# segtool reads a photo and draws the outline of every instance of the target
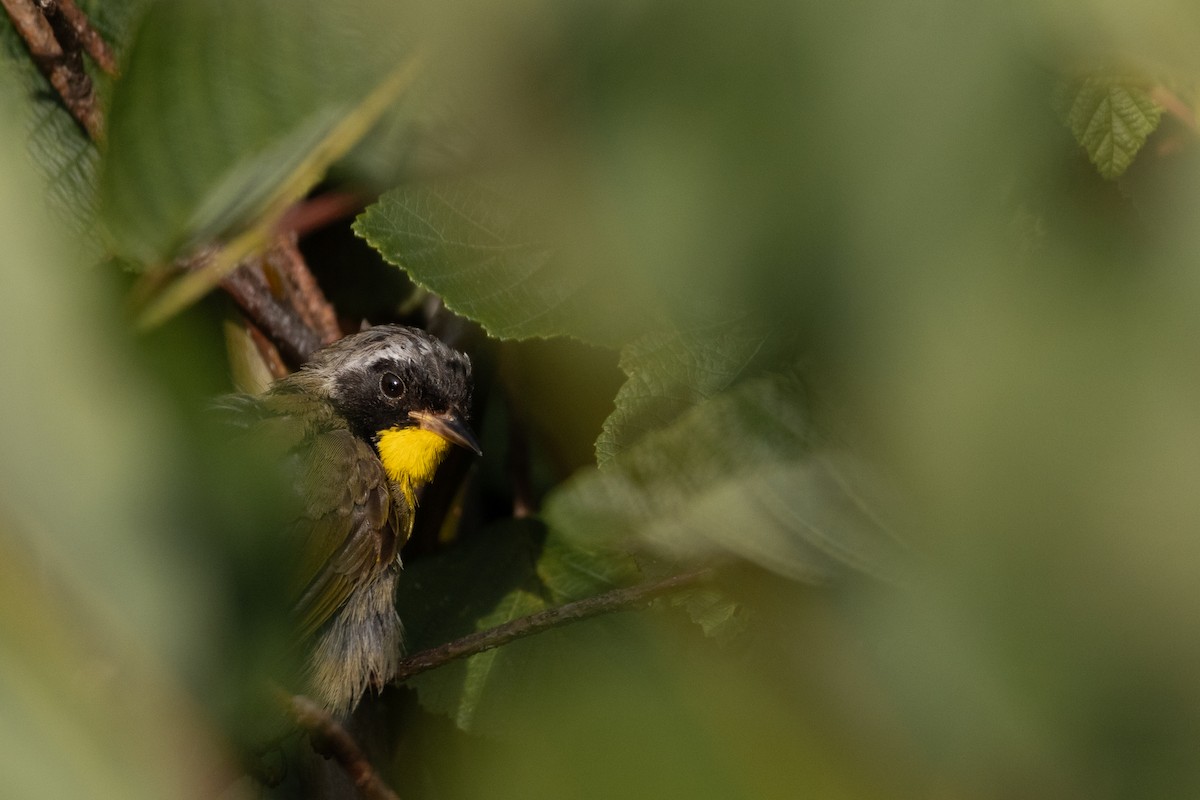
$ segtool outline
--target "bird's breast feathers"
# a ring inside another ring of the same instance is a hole
[[[415,506],[415,493],[417,488],[431,480],[450,446],[449,442],[439,434],[419,428],[392,428],[378,432],[377,447],[380,459],[390,480],[400,486],[411,506]]]

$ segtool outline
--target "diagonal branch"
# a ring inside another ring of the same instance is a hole
[[[55,30],[60,41],[68,49],[80,47],[86,52],[100,69],[110,76],[115,76],[117,72],[116,59],[107,44],[73,0],[37,0],[48,20]],[[67,44],[68,37],[73,44]]]
[[[353,782],[361,796],[367,800],[399,800],[398,796],[382,779],[372,766],[355,740],[343,726],[316,703],[303,695],[293,695],[285,700],[294,719],[310,736],[313,748],[319,753],[335,760]]]
[[[297,234],[292,231],[278,235],[274,246],[261,257],[262,268],[269,281],[274,278],[289,305],[304,323],[318,338],[322,346],[330,344],[342,337],[334,309],[325,296],[297,246]]]
[[[101,141],[104,135],[104,118],[90,78],[84,69],[78,39],[75,35],[73,26],[63,26],[64,31],[70,34],[65,42],[61,42],[48,17],[59,14],[57,4],[51,0],[0,0],[11,19],[16,30],[26,44],[34,62],[61,98],[65,107],[93,141]]]
[[[659,580],[617,589],[530,615],[490,629],[474,633],[453,641],[418,653],[401,660],[395,679],[395,683],[402,683],[417,675],[455,660],[477,654],[550,629],[604,614],[637,608],[661,596],[690,588],[709,581],[715,576],[715,571],[709,567]]]
[[[266,256],[248,259],[221,281],[220,285],[237,304],[245,315],[277,345],[286,359],[294,366],[303,363],[325,343],[322,334],[313,328],[288,301],[290,296],[280,298],[273,292],[263,271],[263,265],[270,256]]]

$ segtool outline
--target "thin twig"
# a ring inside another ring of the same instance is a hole
[[[315,750],[334,759],[351,779],[361,795],[368,800],[399,800],[398,796],[380,777],[354,739],[342,725],[312,700],[302,695],[293,695],[287,700],[290,710],[297,723],[308,732]]]
[[[370,202],[369,198],[357,193],[345,191],[325,191],[297,203],[285,212],[278,226],[280,230],[291,231],[301,238],[314,231],[325,227],[337,221],[351,217],[366,206]]]
[[[656,581],[618,589],[536,613],[487,630],[477,632],[448,643],[421,652],[401,660],[394,682],[402,683],[417,675],[455,660],[477,654],[528,636],[567,624],[603,614],[635,608],[663,595],[689,588],[712,579],[716,573],[710,567]]]
[[[32,0],[0,0],[13,22],[14,27],[25,42],[35,63],[59,95],[68,111],[93,141],[102,141],[104,133],[104,119],[90,79],[83,67],[79,49],[63,46],[46,17]]]

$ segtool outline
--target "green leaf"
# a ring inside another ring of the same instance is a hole
[[[863,492],[857,491],[849,476],[866,473],[846,454],[813,450],[802,384],[792,375],[776,375],[748,381],[689,410],[665,429],[649,434],[610,461],[606,468],[579,473],[547,499],[544,515],[552,528],[590,542],[610,543],[632,534],[675,558],[692,560],[730,553],[792,578],[814,580],[828,575],[841,564],[869,571],[886,571],[893,546]]]
[[[155,5],[148,13],[114,94],[110,116],[109,144],[99,184],[104,219],[118,253],[151,264],[163,262],[181,251],[252,226],[304,193],[332,162],[363,137],[382,109],[372,99],[407,62],[395,18],[384,14],[388,4],[367,1],[330,4],[308,0],[283,6],[263,1],[185,0]]]
[[[739,322],[717,324],[677,331],[649,333],[622,349],[620,366],[629,378],[617,393],[614,412],[605,420],[602,432],[596,443],[597,462],[602,467],[617,454],[648,432],[660,429],[688,408],[726,389],[740,377],[763,346],[766,336],[761,328]]]
[[[434,557],[418,560],[405,568],[397,594],[397,606],[405,625],[406,652],[414,653],[546,608],[539,594],[533,565],[541,529],[535,522],[516,520],[498,524]],[[447,715],[466,731],[475,727],[479,703],[488,700],[489,689],[496,687],[495,677],[502,674],[509,661],[495,649],[418,675],[408,680],[426,710]]]
[[[581,599],[633,583],[641,578],[641,572],[629,554],[613,550],[583,547],[579,543],[570,541],[551,531],[546,539],[536,565],[536,573],[556,605]]]
[[[506,648],[496,648],[478,654],[464,661],[464,675],[454,694],[453,706],[445,709],[462,730],[478,729],[476,718],[481,705],[495,696],[496,692],[511,690],[514,678],[524,672],[523,667],[529,657],[530,642],[523,645],[516,654]],[[546,601],[532,592],[517,588],[502,598],[493,611],[479,620],[477,626],[480,631],[507,623],[545,609]],[[426,682],[423,705],[430,707],[428,699],[429,687]],[[423,683],[417,677],[418,691]],[[443,691],[447,686],[442,682]]]
[[[227,744],[217,744],[211,703],[198,713],[194,689],[172,665],[194,666],[218,650],[212,589],[228,572],[227,560],[215,571],[195,547],[178,548],[196,511],[176,501],[194,487],[181,484],[189,470],[179,455],[180,422],[122,333],[110,287],[82,261],[71,237],[42,205],[48,189],[25,152],[29,142],[20,109],[27,96],[6,64],[0,67],[0,109],[0,146],[0,240],[5,244],[0,266],[0,338],[13,345],[0,349],[0,371],[7,377],[0,398],[0,630],[0,763],[5,795],[33,800],[69,797],[133,800],[189,796],[210,776],[227,772]],[[121,697],[118,686],[137,687],[138,704]],[[82,380],[87,393],[72,390]]]
[[[536,520],[507,520],[433,557],[418,560],[405,569],[396,601],[406,628],[406,650],[412,653],[533,614],[554,605],[586,597],[637,580],[638,573],[628,556],[602,549],[586,550],[547,533]],[[460,660],[409,679],[425,709],[447,715],[463,730],[496,732],[504,728],[506,713],[520,706],[526,693],[538,690],[532,676],[546,664],[552,664],[561,631],[553,630]],[[594,620],[572,625],[594,625]]]
[[[388,261],[406,270],[415,282],[440,295],[450,309],[481,324],[492,335],[503,340],[567,335],[596,344],[616,346],[641,332],[644,318],[632,311],[632,298],[623,295],[611,276],[587,271],[561,258],[542,237],[539,224],[526,213],[517,193],[490,183],[464,180],[398,188],[384,196],[357,219],[353,229]]]
[[[542,527],[531,520],[505,520],[435,555],[406,562],[397,591],[397,606],[405,627],[405,650],[411,653],[439,645],[478,630],[478,621],[493,612],[502,599],[517,587],[531,588],[537,585],[532,566],[541,543]]]
[[[1104,178],[1114,179],[1123,174],[1145,142],[1158,126],[1162,111],[1139,82],[1126,77],[1106,75],[1094,75],[1073,83],[1063,89],[1058,102],[1062,113],[1077,142],[1086,150],[1089,158]]]
[[[700,626],[706,636],[720,640],[728,640],[745,629],[746,619],[741,605],[723,592],[712,588],[699,588],[671,598],[671,603],[684,609],[695,624]]]

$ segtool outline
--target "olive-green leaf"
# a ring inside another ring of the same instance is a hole
[[[637,580],[638,573],[629,556],[599,548],[582,548],[546,532],[539,521],[528,519],[502,522],[435,556],[418,560],[406,568],[396,599],[406,630],[406,649],[412,653],[533,614],[551,606],[590,596]],[[450,717],[463,730],[496,732],[503,729],[505,715],[521,705],[527,692],[536,691],[536,682],[530,678],[545,664],[554,664],[553,648],[559,645],[559,631],[549,631],[456,661],[409,679],[408,684],[414,688],[424,709]]]
[[[672,604],[685,610],[689,616],[702,630],[706,636],[722,641],[731,639],[744,630],[746,623],[746,615],[742,606],[727,594],[715,588],[700,587],[670,599]]]
[[[1067,124],[1078,143],[1086,150],[1089,158],[1103,177],[1113,180],[1123,174],[1160,121],[1161,110],[1140,83],[1127,77],[1104,75],[1094,75],[1075,82],[1062,89],[1058,104]]]
[[[895,545],[875,510],[851,481],[865,473],[847,453],[814,448],[801,382],[791,375],[773,375],[747,381],[692,408],[664,429],[648,434],[600,469],[579,473],[547,498],[544,514],[552,529],[589,541],[613,543],[631,535],[676,558],[689,560],[731,554],[795,579],[816,580],[846,566],[872,572],[888,572]]]
[[[641,573],[633,559],[626,553],[617,550],[584,547],[579,543],[568,540],[554,532],[550,532],[543,545],[536,564],[536,573],[555,605],[575,601],[633,583],[641,579]]]
[[[397,592],[397,607],[405,624],[405,650],[412,654],[545,608],[532,568],[541,527],[532,521],[511,521],[496,525],[433,557],[418,560],[407,566]],[[509,657],[499,658],[499,651],[489,651],[416,675],[408,681],[424,709],[450,717],[463,730],[474,728],[479,704],[490,700],[488,690],[498,685],[493,679],[505,666]]]
[[[409,654],[445,643],[477,630],[479,620],[493,613],[498,603],[517,587],[529,589],[537,587],[532,565],[536,558],[541,525],[531,520],[507,520],[488,527],[480,533],[434,555],[406,562],[397,591],[397,606],[405,626],[405,649]]]
[[[597,462],[602,467],[617,454],[648,432],[660,429],[688,408],[731,386],[743,373],[762,348],[767,337],[762,328],[740,322],[722,323],[682,330],[649,333],[626,345],[622,350],[620,364],[628,379],[615,396],[615,410],[605,421],[596,445]]]
[[[318,180],[330,161],[347,151],[354,141],[329,141],[405,60],[404,38],[388,4],[363,0],[334,4],[305,0],[285,5],[258,0],[181,0],[155,5],[147,15],[129,55],[124,75],[115,88],[109,122],[109,141],[98,185],[103,217],[117,253],[147,264],[159,263],[198,244],[236,233],[282,202],[279,193],[296,194]],[[367,132],[355,129],[355,140]]]
[[[564,258],[543,238],[542,226],[525,211],[519,196],[496,181],[460,180],[402,187],[386,194],[359,217],[353,229],[388,261],[406,270],[415,282],[441,296],[449,308],[480,323],[492,335],[505,340],[566,335],[596,344],[617,346],[641,332],[645,319],[633,311],[636,298],[623,296],[612,276],[592,273]]]

